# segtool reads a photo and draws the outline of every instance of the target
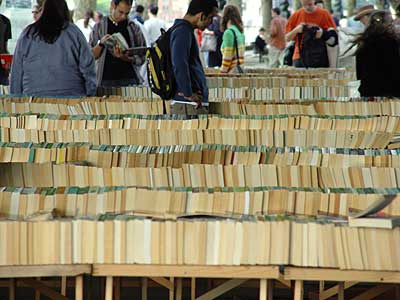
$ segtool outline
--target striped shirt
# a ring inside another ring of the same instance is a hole
[[[221,69],[221,73],[227,73],[232,72],[235,68],[237,64],[237,58],[233,30],[236,35],[239,54],[240,65],[244,65],[245,43],[245,37],[243,33],[239,31],[239,30],[235,25],[231,25],[230,27],[225,30],[222,41],[221,50],[223,58]]]

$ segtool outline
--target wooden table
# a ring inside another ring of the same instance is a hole
[[[0,278],[10,278],[9,283],[10,294],[9,299],[14,300],[15,298],[15,294],[16,280],[18,280],[29,286],[33,287],[36,291],[36,299],[40,299],[40,294],[42,293],[51,299],[60,300],[69,300],[66,296],[66,281],[67,277],[76,277],[75,292],[75,300],[83,300],[83,274],[91,274],[92,270],[92,266],[88,264],[89,265],[43,265],[21,266],[0,266]],[[49,287],[40,281],[40,277],[61,277],[61,289],[60,293]]]
[[[94,264],[92,276],[101,276],[106,277],[106,300],[111,300],[113,295],[113,277],[143,277],[142,282],[142,300],[147,299],[147,277],[170,290],[170,300],[176,299],[178,300],[182,299],[182,278],[192,278],[191,291],[192,299],[201,300],[209,300],[213,299],[251,279],[260,279],[260,299],[267,300],[272,291],[270,284],[271,279],[279,280],[284,283],[282,274],[279,274],[279,266],[204,266],[182,265],[137,265],[133,264],[129,265],[123,264],[119,265],[115,264]],[[196,278],[224,278],[228,279],[226,282],[196,298],[195,285]],[[175,294],[175,282],[176,284],[176,297]]]

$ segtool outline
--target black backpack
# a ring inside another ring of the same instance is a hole
[[[161,35],[146,52],[148,80],[152,91],[164,100],[169,100],[175,95],[177,88],[172,66],[171,58],[170,39],[171,33],[177,26],[173,26],[168,30],[161,29]]]
[[[303,28],[303,33],[297,36],[301,60],[304,66],[308,68],[320,68],[329,67],[329,61],[327,53],[326,44],[324,38],[317,39],[315,36],[319,28],[315,26],[311,27],[305,26]]]
[[[294,65],[293,64],[293,56],[295,49],[295,45],[294,41],[290,41],[292,42],[289,42],[285,49],[283,51],[283,65],[290,66]]]

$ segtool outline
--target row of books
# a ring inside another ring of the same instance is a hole
[[[334,101],[334,99],[327,101],[320,100],[312,101],[301,101],[297,100],[287,101],[283,103],[274,103],[258,101],[252,101],[244,99],[215,102],[210,101],[210,113],[222,115],[260,115],[264,116],[287,115],[305,115],[356,116],[368,116],[373,115],[378,116],[382,115],[389,116],[400,116],[400,101],[397,99],[387,99],[383,98],[378,101],[363,102],[357,99],[344,98],[348,101]],[[30,102],[24,98],[21,100],[4,98],[0,100],[0,111],[13,114],[24,114],[29,112],[37,114],[74,115],[125,115],[129,114],[144,115],[159,115],[163,114],[163,102],[159,100],[143,99],[139,100],[129,99],[120,98],[105,98],[104,101],[95,101],[91,98],[82,98],[81,100],[69,99],[45,99],[35,98]],[[167,114],[170,110],[170,108],[168,100],[166,104]]]
[[[221,99],[243,99],[267,101],[287,100],[296,99],[317,99],[333,97],[349,97],[350,95],[348,86],[344,85],[328,86],[324,85],[308,86],[295,86],[273,87],[266,88],[264,84],[263,87],[244,87],[240,86],[234,87],[209,87],[209,97],[210,101],[218,102]],[[140,98],[157,100],[160,99],[157,95],[151,93],[151,89],[146,87],[99,87],[97,93],[98,96],[116,96]]]
[[[152,115],[159,115],[163,114],[163,102],[159,100],[143,99],[136,101],[132,98],[131,101],[126,101],[121,98],[117,101],[106,99],[108,101],[93,101],[92,98],[83,98],[78,101],[74,99],[49,99],[47,102],[46,99],[39,99],[35,98],[32,102],[16,101],[13,99],[2,98],[4,99],[0,99],[0,111],[2,112],[23,114],[29,112],[40,114],[44,113],[60,115],[114,115],[129,114]]]
[[[337,130],[290,130],[284,131],[262,130],[203,129],[193,130],[186,130],[122,129],[64,130],[47,131],[28,129],[0,128],[0,142],[8,142],[23,143],[27,142],[40,143],[89,143],[95,145],[132,145],[155,146],[180,145],[213,144],[248,146],[263,145],[273,147],[320,147],[364,149],[369,148],[386,148],[393,138],[393,134],[385,132],[370,132]]]
[[[273,164],[279,166],[295,165],[300,166],[341,167],[400,167],[400,149],[391,150],[385,149],[348,149],[301,147],[292,147],[280,148],[261,146],[239,146],[207,144],[195,145],[151,146],[132,145],[122,146],[101,145],[97,146],[86,143],[52,143],[36,144],[29,142],[25,143],[0,143],[0,163],[42,163],[53,162],[57,164],[75,162],[87,163],[92,166],[109,167],[180,167],[184,164],[211,164],[232,165]]]
[[[381,131],[385,132],[400,133],[400,118],[393,116],[308,116],[307,115],[297,116],[280,115],[276,116],[261,116],[241,115],[235,116],[225,115],[202,115],[198,117],[189,117],[184,118],[176,115],[158,116],[152,115],[148,116],[136,115],[129,116],[125,115],[91,116],[83,115],[77,116],[53,115],[45,114],[41,115],[33,114],[12,116],[8,115],[0,115],[0,128],[27,129],[44,130],[48,131],[59,130],[79,130],[110,129],[152,129],[165,130],[188,129],[262,129],[279,131],[284,130],[302,129],[321,130]]]
[[[45,163],[41,164],[27,163],[14,163],[10,164],[2,164],[0,186],[33,187],[60,187],[77,186],[81,187],[94,186],[124,186],[158,188],[219,188],[248,187],[252,188],[269,187],[290,187],[318,189],[343,188],[349,188],[396,189],[400,187],[400,168],[373,167],[369,168],[361,167],[325,167],[303,166],[278,166],[270,164],[256,165],[211,165],[185,164],[180,168],[163,167],[159,168],[124,168],[120,167],[104,168],[67,164],[59,164]]]
[[[206,73],[207,77],[256,77],[260,76],[265,77],[275,77],[300,78],[314,78],[337,79],[350,79],[355,80],[356,75],[354,71],[352,70],[341,68],[315,68],[307,69],[285,68],[270,69],[257,66],[254,67],[247,67],[244,74],[223,74],[213,69],[206,69]]]
[[[340,115],[344,116],[367,115],[377,115],[400,116],[400,101],[396,100],[387,100],[366,102],[358,101],[347,101],[343,102],[337,101],[312,101],[300,103],[294,101],[289,103],[277,103],[271,104],[267,102],[265,103],[260,103],[256,101],[237,100],[239,101],[210,102],[210,111],[216,114],[225,115],[296,115],[300,114],[305,115]]]
[[[257,88],[266,88],[289,87],[297,87],[334,86],[345,86],[349,83],[349,79],[337,79],[315,78],[290,78],[283,76],[265,76],[261,74],[257,74],[256,76],[249,76],[225,77],[221,76],[217,77],[207,77],[207,86],[210,88],[238,88],[242,87]]]
[[[322,99],[341,97],[350,97],[350,90],[348,86],[316,86],[312,87],[308,86],[303,86],[299,87],[287,86],[289,87],[275,88],[209,88],[209,97],[211,102],[217,102],[236,99],[241,100],[246,99],[254,101],[281,101],[297,99],[301,100]]]
[[[123,219],[102,221],[80,220],[63,220],[28,222],[6,221],[0,222],[0,235],[4,242],[0,244],[0,265],[88,264],[155,264],[188,265],[292,265],[304,267],[316,267],[361,270],[400,271],[400,253],[395,245],[400,243],[399,227],[393,230],[369,228],[354,228],[343,225],[338,227],[331,223],[321,223],[283,220],[263,221],[252,221],[225,219],[199,219],[155,220],[124,215]]]
[[[0,216],[9,219],[27,219],[43,211],[54,211],[56,216],[69,217],[95,217],[101,214],[123,214],[129,212],[133,214],[152,216],[159,218],[171,218],[186,214],[203,214],[221,216],[256,215],[271,215],[276,214],[304,216],[348,216],[349,212],[364,210],[377,200],[382,198],[382,194],[370,192],[374,190],[364,190],[364,193],[326,192],[314,192],[280,188],[260,191],[247,191],[243,189],[236,191],[180,191],[152,190],[140,188],[120,187],[89,187],[80,188],[76,187],[62,188],[8,188],[0,188]],[[385,216],[400,216],[400,198],[398,195],[392,203],[385,208],[383,212]],[[386,191],[394,194],[399,193],[399,189]]]

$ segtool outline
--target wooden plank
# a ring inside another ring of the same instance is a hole
[[[222,284],[208,292],[197,298],[195,299],[198,300],[212,300],[238,286],[248,280],[249,279],[231,279]]]
[[[196,298],[196,278],[191,278],[191,300],[195,300]]]
[[[82,275],[78,275],[77,277],[76,275],[75,292],[75,300],[83,300],[83,277]]]
[[[268,280],[266,279],[260,279],[260,287],[259,296],[259,300],[268,300]]]
[[[320,292],[319,299],[320,300],[324,300],[329,298],[339,293],[339,285],[337,285],[333,287],[322,292]],[[359,283],[357,282],[345,282],[344,285],[344,289],[347,289],[352,287],[357,284]]]
[[[343,270],[333,269],[311,268],[306,268],[286,267],[284,277],[287,280],[297,280],[320,281],[322,280],[327,281],[339,281],[337,282],[346,281],[354,281],[355,279],[359,282],[369,282],[376,283],[380,282],[385,283],[400,283],[400,272],[374,271],[363,271]]]
[[[45,285],[51,288],[56,290],[59,289],[61,294],[61,286],[60,282],[50,279],[55,277],[49,277],[51,278],[45,280],[42,276],[41,280]],[[0,281],[0,288],[9,288],[10,284],[10,282],[9,284],[10,279],[5,280],[3,279],[1,280]],[[16,288],[23,287],[28,287],[30,288],[31,287],[18,279],[20,278],[15,278],[16,280]],[[66,284],[67,284],[68,287],[75,287],[75,280],[67,280]]]
[[[167,279],[163,277],[150,277],[150,279],[154,281],[164,287],[168,289],[169,290],[173,289],[173,283],[172,283]]]
[[[107,276],[106,279],[106,285],[105,296],[105,300],[112,300],[113,298],[113,277],[111,276]]]
[[[41,299],[41,295],[39,290],[35,290],[35,300],[40,300]],[[41,277],[39,277],[35,278],[39,281],[40,281]]]
[[[320,295],[323,291],[324,293],[325,287],[325,282],[324,281],[320,281],[319,284],[319,289]]]
[[[301,280],[296,280],[295,283],[295,289],[294,296],[294,300],[303,300],[303,292],[304,294],[303,287],[303,281]]]
[[[267,297],[269,297],[266,299],[270,300],[273,300],[273,296],[274,284],[274,280],[268,280],[268,293]]]
[[[177,278],[177,282],[176,295],[176,300],[182,300],[182,296],[183,284],[183,279],[181,278]]]
[[[120,294],[121,290],[120,277],[116,277],[115,279],[114,277],[114,300],[120,300]]]
[[[13,278],[12,277],[9,281],[9,300],[15,300],[16,296],[16,280]]]
[[[68,298],[60,294],[44,284],[45,283],[29,278],[25,278],[23,279],[19,279],[23,282],[29,286],[30,286],[36,290],[40,291],[40,293],[44,295],[53,300],[68,300]]]
[[[169,300],[174,300],[174,291],[175,293],[174,288],[175,288],[174,281],[174,277],[170,277],[170,283],[172,284],[172,288],[169,289]]]
[[[131,265],[123,264],[119,265],[105,264],[94,264],[92,276],[112,276],[135,277],[182,277],[205,278],[238,278],[269,279],[276,279],[280,278],[279,267],[275,266],[187,266],[165,265]]]
[[[67,284],[67,278],[66,276],[62,276],[61,279],[61,294],[65,296],[66,296]]]
[[[148,288],[148,279],[145,277],[141,279],[141,299],[143,300],[147,300],[148,296],[147,290]]]
[[[344,300],[344,290],[345,290],[344,286],[344,282],[340,282],[338,285],[338,300]]]
[[[289,280],[285,280],[282,278],[277,278],[279,279],[275,279],[284,285],[285,286],[289,288],[291,288],[291,282]]]
[[[373,299],[378,296],[386,292],[394,287],[393,285],[387,284],[385,285],[378,285],[353,298],[350,300],[368,300]]]
[[[47,277],[70,276],[75,276],[83,274],[91,274],[91,265],[38,265],[36,266],[0,266],[0,278],[16,278],[39,277]]]

